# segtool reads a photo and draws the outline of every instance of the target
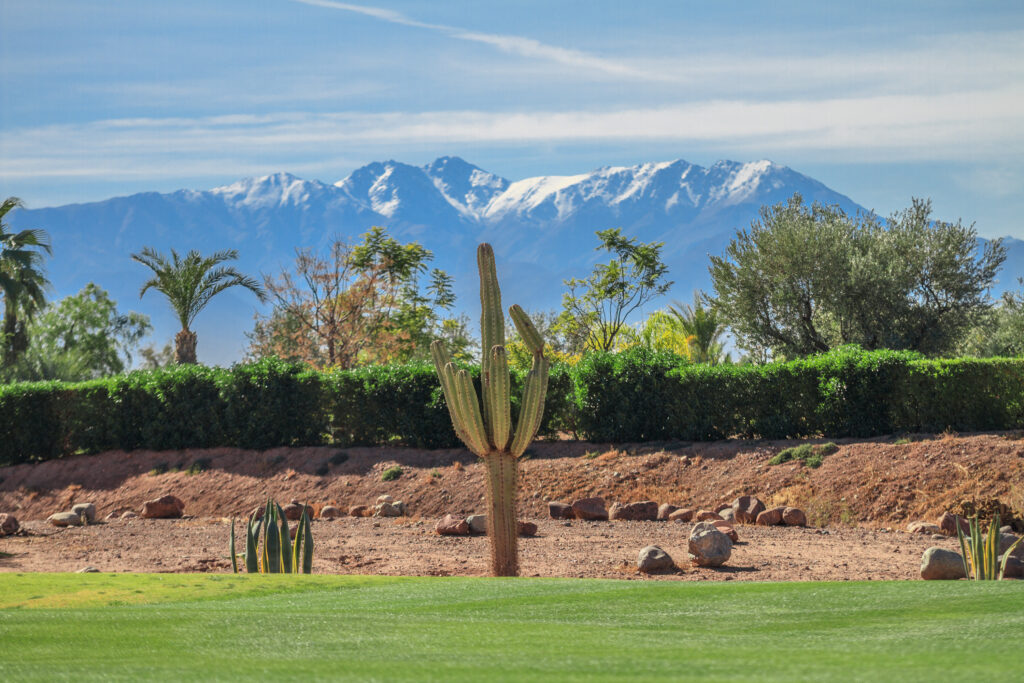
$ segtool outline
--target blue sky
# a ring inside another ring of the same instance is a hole
[[[703,2],[395,2],[352,4],[324,0],[176,1],[4,0],[0,5],[0,196],[19,195],[32,207],[98,199],[145,190],[204,189],[243,177],[283,171],[332,183],[367,162],[392,158],[417,164],[451,153],[511,179],[543,174],[581,173],[599,166],[681,158],[697,163],[768,158],[806,173],[882,214],[908,205],[911,196],[932,197],[938,217],[976,222],[983,236],[1024,233],[1024,4],[927,2],[801,3]]]

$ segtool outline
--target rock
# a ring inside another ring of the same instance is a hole
[[[650,573],[668,570],[674,568],[674,563],[671,557],[660,547],[651,545],[643,548],[639,551],[637,563],[638,570],[645,573]]]
[[[121,515],[121,519],[130,519],[137,518],[138,514],[132,510],[128,510]]]
[[[304,508],[309,519],[313,519],[313,509],[309,506],[304,506],[296,502],[292,502],[282,508],[285,518],[290,521],[297,521],[301,519],[302,513]]]
[[[657,516],[657,520],[662,521],[666,521],[670,519],[670,515],[680,509],[679,507],[668,503],[664,503],[659,506]]]
[[[782,520],[782,516],[785,509],[784,507],[777,507],[765,510],[758,514],[755,521],[756,525],[771,526],[781,524]]]
[[[928,534],[932,535],[941,533],[941,529],[938,525],[921,521],[915,521],[908,524],[907,529],[908,533],[912,533]]]
[[[121,518],[122,513],[118,511],[112,511],[105,517],[105,521],[113,521]]]
[[[1012,526],[1008,525],[1003,525],[1005,526],[1000,527],[1000,533],[1005,534],[1010,534],[1014,531]]]
[[[571,519],[575,518],[575,514],[573,512],[572,506],[564,502],[552,501],[548,503],[549,516],[553,519]]]
[[[724,521],[718,513],[710,510],[698,510],[692,519],[697,522],[720,520]]]
[[[344,516],[344,512],[336,506],[328,505],[321,509],[319,518],[323,520],[332,520]]]
[[[20,529],[20,525],[17,519],[11,513],[0,513],[0,537],[17,533]]]
[[[348,514],[353,517],[364,517],[368,516],[372,514],[371,510],[368,506],[362,505],[354,505],[349,508]]]
[[[379,502],[374,506],[373,515],[375,517],[400,517],[404,515],[404,504],[400,501],[386,502]]]
[[[1017,536],[1011,533],[1005,533],[1000,535],[999,554],[1006,552],[1018,540]],[[1015,548],[1011,554],[1012,556],[1016,556],[1024,559],[1024,542],[1023,542]]]
[[[487,515],[472,515],[466,518],[466,521],[469,526],[469,532],[475,534],[487,534]]]
[[[956,525],[959,523],[961,530],[965,535],[969,534],[969,525],[966,519],[958,515],[953,515],[947,511],[942,514],[938,520],[938,524],[942,532],[948,536],[957,536]]]
[[[166,494],[159,498],[144,502],[140,514],[141,518],[180,518],[184,510],[184,503],[174,495]]]
[[[683,508],[672,512],[669,516],[669,521],[690,522],[694,518],[695,510],[691,508]]]
[[[932,534],[931,537],[932,540],[944,540],[946,537],[942,534]]]
[[[377,498],[375,504],[390,503],[394,502],[394,498],[390,495],[384,494]]]
[[[738,535],[733,526],[727,520],[712,520],[711,523],[720,531],[728,536],[733,543],[740,541]]]
[[[92,566],[86,566],[76,571],[75,573],[100,573],[100,570]]]
[[[707,522],[698,522],[691,530],[688,542],[689,559],[693,564],[703,567],[717,567],[725,563],[731,555],[732,543],[730,538],[711,523]]]
[[[518,529],[518,535],[521,536],[531,537],[536,535],[538,528],[537,524],[529,521],[517,521]]]
[[[53,514],[46,520],[52,525],[58,527],[76,526],[81,525],[81,517],[72,512],[62,512]]]
[[[604,499],[600,497],[591,497],[572,502],[572,509],[576,518],[584,520],[608,520],[608,512],[607,512]]]
[[[440,535],[453,536],[464,536],[469,535],[470,531],[469,526],[466,519],[449,514],[438,521],[435,527],[435,532]]]
[[[81,516],[85,516],[87,523],[94,523],[96,520],[96,509],[93,503],[78,503],[72,507],[71,511],[77,515]]]
[[[738,497],[734,500],[731,506],[734,513],[736,521],[743,524],[754,524],[758,515],[767,508],[761,500],[753,496],[746,495]]]
[[[962,556],[958,553],[938,547],[930,547],[924,552],[921,562],[921,578],[927,580],[952,580],[965,578],[965,573]]]
[[[1024,578],[1024,560],[1015,555],[1011,555],[1007,560],[1007,562],[1004,573],[1004,578]],[[1002,555],[998,557],[997,566],[1001,566],[1003,559]]]
[[[608,514],[608,518],[612,520],[635,521],[653,521],[657,520],[658,512],[658,504],[653,501],[643,501],[641,502],[633,502],[626,504],[614,504]]]
[[[727,507],[718,513],[721,518],[725,521],[731,523],[736,522],[736,514],[732,507]]]
[[[792,507],[785,507],[781,517],[782,523],[788,526],[798,526],[802,527],[807,525],[807,521],[805,513],[800,509]]]

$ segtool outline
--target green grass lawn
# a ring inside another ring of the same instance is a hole
[[[310,576],[0,574],[0,680],[402,680],[739,680],[1001,681],[1024,679],[1024,582],[764,583],[703,583],[584,580]]]

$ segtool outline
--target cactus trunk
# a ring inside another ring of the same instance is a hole
[[[518,463],[516,458],[509,452],[496,452],[484,458],[488,478],[487,482],[488,508],[487,512],[488,534],[491,545],[491,563],[493,576],[518,576],[518,523],[515,512]]]

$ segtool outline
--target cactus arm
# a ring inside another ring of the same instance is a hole
[[[303,520],[304,524],[301,524],[301,530],[303,534],[302,549],[302,561],[301,565],[302,573],[307,574],[311,574],[314,547],[311,529],[311,522],[303,509]]]
[[[490,404],[489,414],[491,420],[487,423],[491,446],[498,451],[504,451],[508,445],[511,426],[510,399],[510,378],[505,348],[501,346],[496,346],[491,350],[490,373],[490,383],[484,388],[485,396],[485,402]]]
[[[478,246],[477,258],[480,281],[481,312],[481,334],[482,338],[481,355],[481,382],[484,395],[487,395],[488,387],[492,380],[492,365],[491,350],[495,346],[504,346],[504,317],[501,305],[500,289],[498,285],[493,248],[485,243]],[[490,405],[485,400],[483,416],[485,423],[491,424]]]
[[[544,343],[543,339],[524,310],[517,303],[509,308],[509,313],[517,330],[524,342],[531,352],[535,354],[543,352]]]
[[[443,347],[443,343],[439,339],[431,343],[431,352],[450,416],[457,436],[464,443],[469,444],[469,437],[464,423],[460,418],[456,385],[454,365]]]
[[[238,573],[238,566],[236,552],[235,518],[231,517],[231,526],[229,544],[230,542],[230,556],[232,568],[232,572],[236,574]]]
[[[280,562],[283,573],[292,573],[292,553],[288,521],[281,507],[275,502],[276,513],[281,524],[281,541]]]
[[[475,389],[469,374],[466,370],[460,370],[454,374],[455,380],[459,420],[462,424],[468,438],[466,444],[473,452],[482,457],[490,451]]]
[[[519,419],[510,450],[514,458],[522,455],[533,440],[540,426],[542,419],[547,388],[549,365],[547,360],[541,354],[536,354],[533,359],[533,365],[525,380],[523,396]]]

